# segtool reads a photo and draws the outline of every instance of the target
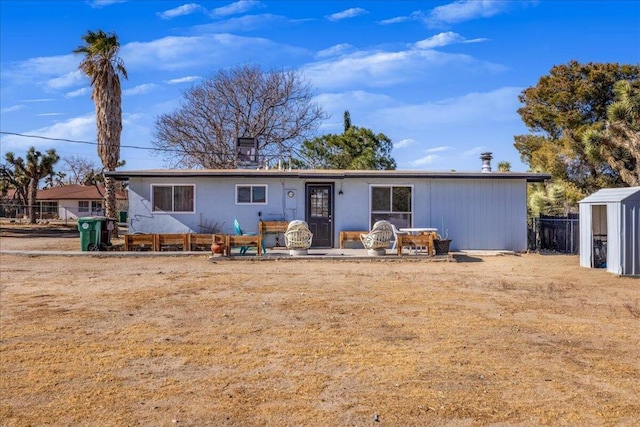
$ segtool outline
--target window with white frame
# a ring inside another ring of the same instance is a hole
[[[178,185],[152,184],[152,201],[153,212],[178,212],[193,213],[195,210],[194,202],[195,190],[195,185]]]
[[[90,201],[78,201],[78,212],[89,212]]]
[[[267,185],[252,185],[236,184],[236,204],[267,204]]]
[[[370,208],[371,212],[371,225],[377,221],[382,220],[387,220],[394,224],[397,228],[408,227],[412,226],[412,196],[413,186],[383,186],[371,185],[371,204]]]

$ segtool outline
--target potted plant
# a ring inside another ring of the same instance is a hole
[[[436,239],[434,239],[434,247],[436,255],[444,255],[448,254],[450,246],[451,241],[448,237],[448,229],[445,232],[445,238],[438,234]]]

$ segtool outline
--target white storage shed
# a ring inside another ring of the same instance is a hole
[[[584,199],[579,202],[580,222],[580,266],[594,268],[605,268],[610,272],[621,275],[640,275],[640,187],[602,189]]]

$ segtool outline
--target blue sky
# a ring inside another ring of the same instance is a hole
[[[300,71],[314,89],[315,99],[331,117],[322,123],[318,134],[342,132],[344,110],[349,110],[353,124],[387,135],[394,143],[393,155],[400,169],[479,171],[482,151],[494,152],[494,162],[511,161],[513,171],[527,171],[513,145],[513,135],[528,133],[517,112],[519,93],[547,74],[553,66],[576,60],[580,62],[612,62],[636,64],[640,61],[640,1],[480,1],[208,1],[192,2],[127,0],[29,1],[4,0],[0,1],[0,119],[2,160],[7,150],[22,156],[31,145],[41,149],[55,148],[62,158],[81,156],[100,165],[96,150],[95,112],[88,81],[77,69],[81,56],[71,54],[89,29],[117,33],[129,79],[123,81],[123,126],[121,158],[127,161],[124,169],[164,168],[163,158],[151,152],[155,118],[179,108],[183,91],[219,70],[240,65],[258,65],[266,69],[294,69]],[[89,144],[13,136],[7,132],[89,142]]]

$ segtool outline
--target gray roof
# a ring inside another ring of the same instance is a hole
[[[552,178],[549,174],[508,172],[445,172],[414,170],[303,170],[253,169],[159,169],[155,170],[141,170],[105,172],[105,176],[110,176],[118,180],[128,180],[132,178],[147,178],[174,177],[183,178],[206,177],[258,177],[262,178],[275,177],[306,179],[336,179],[359,178],[394,178],[419,179],[524,179],[528,182],[543,182]]]
[[[578,203],[599,203],[616,202],[636,200],[640,202],[640,187],[628,187],[624,188],[612,188],[602,189],[583,199]]]

